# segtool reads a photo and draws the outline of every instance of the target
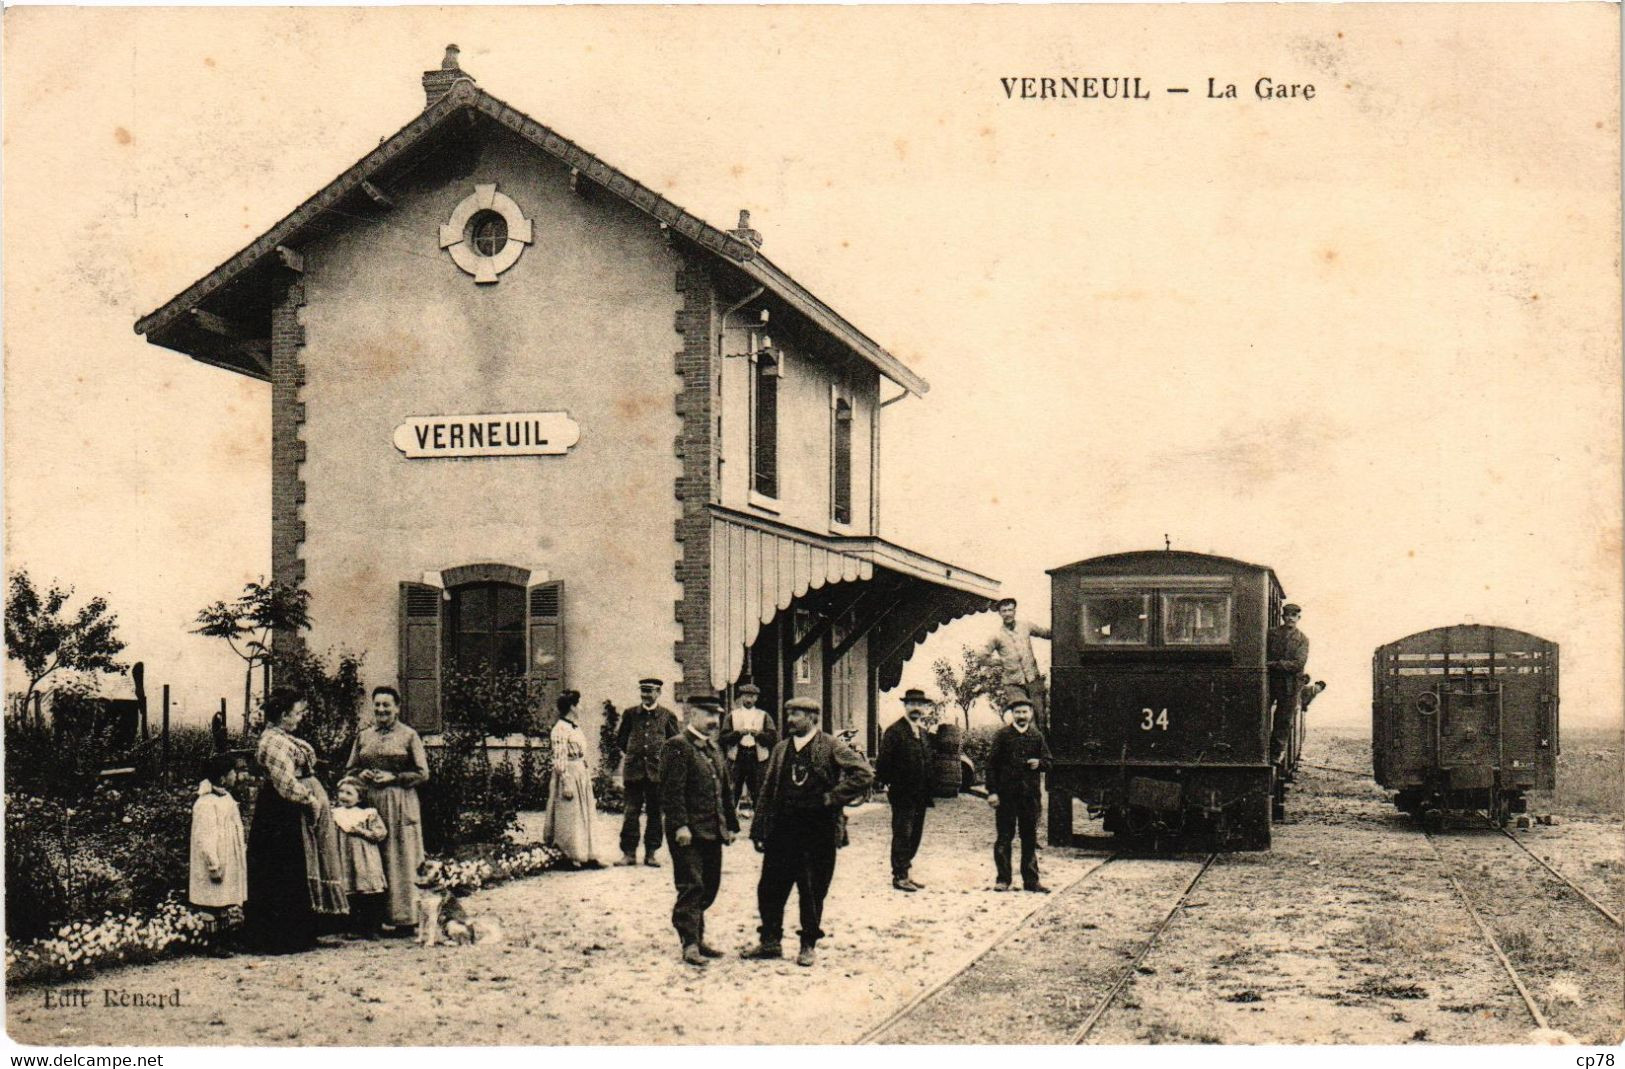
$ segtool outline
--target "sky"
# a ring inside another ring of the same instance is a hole
[[[4,34],[6,565],[109,596],[152,689],[171,682],[179,721],[202,721],[222,695],[240,702],[241,667],[220,644],[186,634],[197,609],[269,571],[269,388],[147,344],[131,325],[264,231],[423,107],[418,79],[454,40],[479,84],[707,220],[726,227],[748,207],[767,255],[932,383],[931,392],[885,409],[881,532],[891,540],[998,578],[1033,620],[1048,618],[1048,569],[1103,553],[1171,545],[1271,565],[1303,612],[1313,674],[1331,684],[1312,715],[1356,727],[1369,717],[1369,660],[1381,642],[1464,620],[1518,627],[1562,643],[1564,724],[1599,727],[1621,722],[1621,420],[1617,9],[1604,5],[1391,8],[1335,5],[1314,8],[730,9],[6,10]],[[1047,75],[1141,76],[1149,101],[1009,99],[1000,78]],[[913,659],[903,684],[929,684],[929,661],[992,632],[990,614],[946,627]],[[1317,87],[1313,100],[1259,100],[1258,78]]]

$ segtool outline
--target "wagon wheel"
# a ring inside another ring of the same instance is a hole
[[[1436,808],[1425,808],[1421,814],[1421,822],[1425,830],[1432,833],[1441,832],[1444,828],[1444,815],[1442,811]]]

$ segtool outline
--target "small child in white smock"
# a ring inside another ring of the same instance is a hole
[[[244,831],[238,803],[229,790],[237,775],[236,760],[228,755],[217,755],[207,763],[208,776],[200,782],[192,813],[189,867],[188,898],[193,905],[213,913],[218,927],[224,913],[242,906],[246,898],[246,856]],[[213,952],[224,957],[231,952],[222,942],[216,941]]]

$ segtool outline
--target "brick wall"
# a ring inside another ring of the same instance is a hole
[[[302,585],[306,575],[300,555],[306,527],[300,515],[306,492],[301,470],[305,457],[305,443],[301,440],[299,427],[304,423],[304,404],[301,398],[304,375],[302,352],[305,338],[299,312],[304,303],[304,280],[296,275],[288,280],[281,298],[272,310],[271,366],[272,408],[272,579]],[[299,637],[279,633],[273,635],[273,646]]]
[[[683,468],[676,482],[676,495],[683,508],[675,530],[679,554],[675,573],[683,592],[676,604],[676,618],[683,632],[675,647],[675,658],[683,668],[683,680],[676,692],[677,699],[714,694],[709,677],[711,570],[709,505],[713,498],[716,447],[714,428],[716,406],[714,402],[717,300],[715,282],[697,254],[685,249],[683,267],[677,272],[676,284],[685,299],[674,323],[684,342],[675,357],[675,372],[680,378],[675,407],[683,425],[674,446]]]

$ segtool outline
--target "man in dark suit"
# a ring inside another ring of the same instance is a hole
[[[1024,890],[1040,893],[1049,893],[1040,881],[1037,857],[1037,827],[1042,805],[1041,791],[1042,773],[1050,767],[1052,759],[1046,740],[1033,721],[1033,703],[1025,697],[1018,697],[1006,706],[1012,721],[996,733],[988,756],[986,779],[989,804],[996,812],[996,840],[994,851],[996,870],[996,891],[1009,891],[1011,884],[1011,842],[1019,826],[1022,852],[1021,871]]]
[[[931,747],[922,722],[933,704],[919,688],[909,688],[902,697],[905,714],[892,723],[883,734],[875,766],[876,780],[886,786],[892,815],[891,865],[894,888],[907,892],[919,891],[924,885],[912,880],[909,872],[921,841],[927,808],[933,807]]]
[[[727,764],[714,738],[722,710],[716,699],[701,697],[686,701],[687,727],[664,743],[660,756],[660,797],[677,895],[672,917],[682,945],[682,961],[694,966],[705,966],[708,959],[723,956],[704,941],[705,911],[715,901],[720,885],[723,847],[731,843],[739,830]]]
[[[658,854],[662,838],[659,786],[659,765],[661,746],[680,730],[676,714],[658,702],[664,682],[658,678],[648,677],[639,681],[640,704],[622,712],[617,734],[618,744],[624,755],[623,774],[625,805],[620,840],[622,857],[616,864],[626,866],[637,865],[636,850],[639,838],[639,816],[648,813],[643,833],[644,863],[651,867],[659,867]]]
[[[784,704],[789,738],[777,744],[769,761],[762,794],[750,827],[754,847],[765,856],[757,891],[760,920],[760,944],[741,953],[745,959],[781,959],[784,912],[792,886],[798,893],[801,945],[796,964],[809,967],[815,963],[824,901],[833,877],[837,850],[844,836],[844,805],[858,799],[874,780],[867,758],[820,728],[822,707],[812,699],[794,698]]]

